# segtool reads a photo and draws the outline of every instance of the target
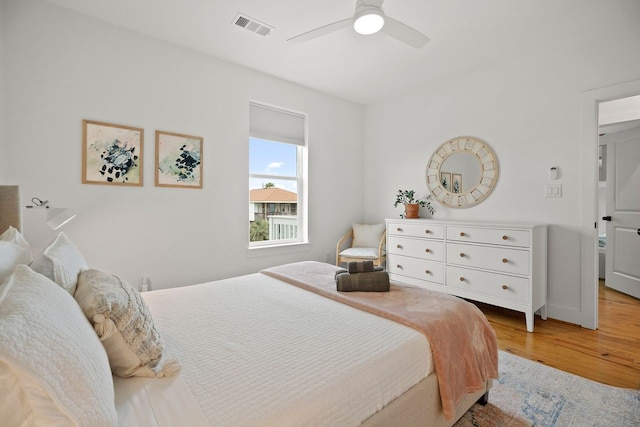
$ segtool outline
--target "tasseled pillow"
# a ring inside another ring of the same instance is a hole
[[[173,376],[180,372],[181,366],[177,360],[163,360],[164,343],[154,325],[153,320],[146,304],[138,291],[126,282],[116,276],[94,269],[82,271],[79,276],[75,297],[105,347],[113,374],[123,377],[137,376],[146,377],[156,377]]]

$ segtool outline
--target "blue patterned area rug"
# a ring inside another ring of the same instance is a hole
[[[618,426],[623,427],[640,426],[640,390],[624,389],[605,385],[500,351],[499,356],[500,379],[495,381],[489,395],[489,403],[485,406],[476,404],[456,423],[454,427],[513,427],[534,426],[549,427]]]

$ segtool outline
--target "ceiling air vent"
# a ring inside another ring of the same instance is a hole
[[[263,36],[268,36],[273,29],[273,27],[251,18],[244,14],[238,13],[232,22],[236,25]]]

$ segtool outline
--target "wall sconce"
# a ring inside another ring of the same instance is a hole
[[[26,206],[26,208],[43,208],[47,209],[47,217],[46,221],[48,226],[55,230],[59,228],[68,222],[76,216],[76,214],[70,210],[66,208],[57,208],[52,206],[48,200],[43,201],[35,197],[31,199],[33,206]]]

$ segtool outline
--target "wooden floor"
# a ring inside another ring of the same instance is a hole
[[[599,382],[620,387],[640,389],[640,300],[631,297],[606,287],[601,280],[599,292],[599,329],[594,331],[553,319],[543,320],[536,315],[534,332],[529,334],[526,330],[524,314],[480,303],[476,303],[485,314],[496,331],[498,339],[498,345],[501,350]]]

